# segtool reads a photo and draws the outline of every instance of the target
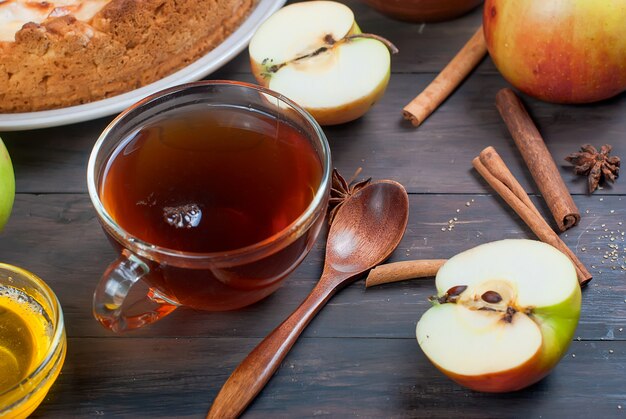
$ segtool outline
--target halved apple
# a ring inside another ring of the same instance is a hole
[[[249,47],[252,70],[255,77],[260,84],[284,95],[309,111],[321,125],[332,125],[346,122],[359,118],[383,95],[390,77],[390,48],[395,48],[385,40],[374,35],[362,34],[355,21],[353,12],[345,5],[331,1],[309,1],[290,5],[281,9],[264,22],[254,34]]]
[[[439,270],[436,279],[438,295],[432,298],[434,305],[422,316],[417,325],[416,334],[419,345],[434,365],[459,384],[475,390],[489,392],[502,392],[518,390],[539,381],[553,369],[565,353],[571,342],[579,319],[581,304],[581,293],[574,266],[566,256],[552,246],[533,240],[502,240],[478,246],[453,257]]]

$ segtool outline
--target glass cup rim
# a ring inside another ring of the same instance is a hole
[[[153,259],[152,255],[156,255],[167,259],[171,258],[175,259],[223,261],[255,254],[262,251],[291,236],[298,237],[297,233],[304,230],[311,225],[316,216],[316,212],[323,203],[330,186],[332,172],[330,145],[321,127],[309,113],[294,102],[281,94],[260,86],[244,82],[224,80],[202,80],[194,82],[182,84],[161,90],[150,95],[130,106],[110,122],[100,135],[95,143],[89,158],[87,169],[87,183],[89,195],[99,219],[105,227],[121,245],[142,256]],[[264,240],[239,248],[226,251],[214,252],[188,252],[159,246],[148,243],[133,235],[118,225],[105,209],[98,193],[97,174],[95,170],[97,158],[102,147],[109,137],[110,132],[120,124],[124,123],[128,115],[142,107],[148,106],[155,101],[162,101],[167,97],[180,92],[206,86],[235,86],[253,90],[274,97],[287,105],[296,112],[313,128],[315,135],[321,146],[322,156],[321,162],[323,171],[318,188],[310,204],[300,216],[285,228]]]
[[[48,299],[54,316],[53,327],[54,333],[49,346],[44,357],[30,373],[15,385],[0,393],[0,397],[7,395],[23,387],[27,383],[35,379],[50,363],[54,361],[54,355],[62,342],[65,330],[63,313],[61,305],[56,295],[50,287],[37,275],[25,269],[12,265],[0,262],[0,270],[8,271],[19,275],[24,278],[29,282],[35,284],[43,293],[44,297]],[[0,406],[0,413],[8,409],[12,409],[20,403],[26,398],[30,396],[30,391],[10,406]]]

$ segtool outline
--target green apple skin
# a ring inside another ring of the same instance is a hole
[[[579,319],[581,303],[581,293],[580,288],[575,288],[574,292],[564,301],[555,305],[534,310],[533,315],[534,320],[540,327],[543,338],[542,345],[538,352],[528,361],[524,364],[515,368],[497,373],[471,376],[465,375],[460,375],[445,369],[433,362],[440,371],[459,384],[476,391],[497,393],[517,391],[536,383],[546,376],[558,363],[566,353],[573,338]],[[436,305],[429,309],[434,315],[437,309],[441,309],[442,305]],[[444,294],[446,290],[438,290],[440,296]]]
[[[11,213],[15,195],[15,181],[13,169],[10,157],[6,148],[1,139],[0,140],[0,232],[3,229]]]
[[[626,90],[626,1],[570,0],[528,0],[522,1],[500,0],[486,0],[483,17],[485,38],[490,55],[498,69],[507,81],[526,94],[545,101],[559,103],[588,103],[610,98]]]

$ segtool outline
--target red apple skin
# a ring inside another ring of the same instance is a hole
[[[591,0],[486,0],[484,8],[484,32],[489,52],[496,66],[507,81],[526,94],[548,102],[563,103],[588,103],[610,98],[626,90],[626,0],[609,0],[605,1]]]
[[[520,390],[539,381],[546,376],[552,368],[542,365],[540,351],[538,351],[534,356],[525,363],[515,368],[500,372],[474,376],[460,375],[442,368],[435,363],[433,363],[439,370],[451,379],[462,386],[476,391],[494,393],[500,393]]]
[[[537,322],[542,330],[543,342],[537,352],[523,364],[505,371],[494,373],[487,373],[480,375],[461,375],[443,368],[431,359],[433,363],[440,371],[459,384],[476,391],[495,393],[499,393],[517,391],[536,383],[545,377],[551,372],[566,353],[575,333],[579,318],[581,302],[581,294],[580,289],[576,289],[575,293],[566,301],[546,309],[541,309],[535,315]],[[568,307],[577,307],[573,316],[562,315],[563,309],[567,311]],[[562,317],[557,319],[555,313],[561,313]]]

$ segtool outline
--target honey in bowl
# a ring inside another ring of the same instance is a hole
[[[49,339],[49,334],[45,332],[45,326],[34,311],[10,297],[1,296],[9,290],[5,288],[4,290],[0,290],[0,393],[4,392],[25,378],[37,356],[39,347],[47,346]]]

